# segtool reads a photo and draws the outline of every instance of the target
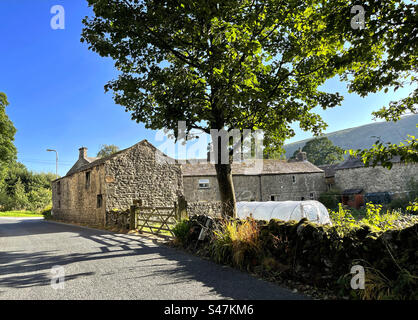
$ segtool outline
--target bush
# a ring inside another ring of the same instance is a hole
[[[251,218],[247,218],[246,220],[237,222],[238,221],[228,221],[221,223],[220,228],[214,231],[213,247],[212,252],[215,261],[220,262],[226,259],[234,265],[240,268],[249,268],[254,265],[259,257],[261,249],[261,244],[259,236],[259,229],[256,221]]]
[[[42,216],[43,215],[45,220],[51,219],[52,215],[51,213],[52,209],[52,206],[48,206],[48,207],[41,211]]]
[[[334,189],[330,189],[332,190],[323,193],[319,195],[318,201],[322,203],[323,205],[329,209],[333,210],[337,210],[338,209],[338,205],[340,201],[340,194],[341,194],[340,190]]]
[[[190,220],[184,219],[186,220],[182,220],[175,225],[172,230],[173,233],[178,241],[183,244],[186,243],[190,231],[191,225],[189,221]]]

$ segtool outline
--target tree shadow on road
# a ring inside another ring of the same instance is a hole
[[[0,287],[13,288],[19,288],[50,285],[50,269],[57,265],[64,267],[83,262],[94,261],[98,267],[103,260],[110,264],[112,270],[102,274],[104,282],[113,274],[123,272],[126,276],[129,283],[141,285],[141,281],[150,281],[160,288],[174,286],[179,290],[190,290],[191,284],[208,288],[203,296],[195,296],[191,299],[205,299],[217,297],[227,299],[302,299],[306,297],[295,294],[272,283],[257,279],[246,273],[199,258],[180,250],[156,244],[139,236],[112,233],[105,231],[81,228],[73,226],[66,227],[61,225],[57,228],[55,224],[49,224],[51,229],[48,233],[57,233],[57,243],[59,243],[59,232],[74,233],[71,238],[76,242],[80,241],[93,249],[88,252],[63,253],[58,245],[56,249],[47,251],[40,250],[36,252],[23,250],[7,252],[0,252]],[[80,277],[89,277],[95,272],[85,272],[66,276],[65,280],[70,281]],[[34,225],[33,232],[39,231],[43,235],[42,228]],[[172,299],[182,299],[177,295]],[[121,265],[122,259],[126,265]]]

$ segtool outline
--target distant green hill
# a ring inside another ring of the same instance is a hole
[[[324,135],[336,145],[346,150],[351,149],[361,149],[370,148],[376,141],[378,136],[384,142],[389,142],[397,144],[406,139],[408,134],[415,136],[418,136],[418,129],[415,127],[418,122],[418,114],[414,115],[409,115],[402,118],[396,122],[388,122],[384,121],[371,123],[366,125],[346,129],[337,131]],[[291,157],[296,149],[302,148],[310,139],[307,139],[288,144],[284,146],[287,158]]]

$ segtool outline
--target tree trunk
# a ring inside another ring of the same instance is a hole
[[[233,182],[232,176],[231,165],[230,163],[227,164],[217,163],[215,165],[220,194],[220,197],[223,204],[222,209],[222,214],[226,216],[230,216],[231,217],[236,218],[236,201]]]

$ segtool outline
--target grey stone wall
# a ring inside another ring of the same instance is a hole
[[[106,226],[110,227],[114,227],[128,230],[130,225],[130,212],[131,211],[128,210],[124,211],[107,211],[106,214]]]
[[[375,168],[369,167],[363,167],[346,169],[336,170],[335,175],[335,179],[336,187],[342,190],[346,189],[363,188],[366,193],[371,192],[392,192],[399,196],[403,196],[407,190],[408,192],[408,182],[411,178],[418,179],[418,164],[408,164],[394,163],[391,171],[380,166]]]
[[[322,172],[318,173],[303,173],[279,175],[263,175],[261,179],[262,197],[261,201],[270,201],[273,194],[276,198],[275,200],[281,201],[292,200],[298,201],[302,199],[307,200],[311,199],[311,194],[313,195],[313,199],[318,199],[319,195],[327,190],[324,174],[325,173]]]
[[[53,219],[71,222],[75,222],[96,225],[103,225],[105,221],[105,205],[106,200],[104,194],[105,190],[104,177],[104,166],[100,165],[90,169],[75,173],[71,175],[52,182],[53,204]],[[103,202],[101,208],[97,208],[97,195],[102,195]],[[90,184],[86,187],[86,172],[90,172]],[[60,184],[60,194],[58,194],[58,184]]]
[[[189,217],[193,215],[208,215],[212,216],[217,217],[221,216],[222,208],[222,203],[219,201],[199,201],[197,202],[188,202],[187,205],[187,213]]]
[[[289,174],[276,174],[256,176],[256,175],[251,176],[237,175],[233,176],[234,185],[237,201],[270,201],[273,194],[277,200],[281,201],[290,200],[301,200],[302,196],[306,200],[310,199],[311,192],[316,200],[321,192],[323,192],[327,189],[325,181],[324,172],[319,173]],[[219,201],[220,197],[218,184],[215,176],[187,176],[183,177],[184,193],[187,201],[191,202],[202,201]],[[209,189],[199,189],[199,179],[209,179]]]
[[[105,162],[106,204],[106,210],[110,211],[114,209],[121,210],[129,209],[135,199],[141,199],[144,206],[174,206],[174,202],[177,201],[177,196],[183,194],[183,188],[180,164],[170,163],[170,158],[163,158],[160,154],[153,146],[147,143],[140,143],[126,151],[121,153]]]

